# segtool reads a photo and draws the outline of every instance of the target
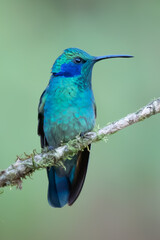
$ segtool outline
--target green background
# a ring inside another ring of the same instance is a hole
[[[109,122],[116,120],[138,109],[160,95],[160,0],[136,0],[132,1],[122,0],[101,0],[97,1],[87,0],[76,1],[72,0],[47,0],[43,1],[29,0],[0,0],[0,147],[0,169],[4,169],[14,162],[17,154],[29,153],[35,148],[40,151],[39,137],[37,135],[37,108],[40,95],[48,83],[52,64],[65,48],[76,47],[83,49],[92,55],[119,54],[130,54],[136,57],[132,59],[114,59],[103,61],[95,65],[93,72],[93,86],[98,112],[97,123],[102,127]],[[156,116],[128,128],[109,137],[107,143],[100,142],[92,146],[89,168],[85,184],[80,196],[72,207],[67,206],[61,209],[55,209],[50,207],[47,202],[47,179],[45,170],[38,171],[30,178],[24,180],[22,191],[18,190],[14,187],[5,189],[4,193],[0,195],[0,239],[10,240],[45,239],[88,239],[127,240],[160,239],[160,126],[160,115]]]

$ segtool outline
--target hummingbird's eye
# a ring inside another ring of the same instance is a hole
[[[85,60],[79,57],[77,57],[73,59],[74,63],[78,64],[86,62]]]

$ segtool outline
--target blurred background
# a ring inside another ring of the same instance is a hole
[[[40,151],[39,137],[37,135],[37,108],[40,96],[47,85],[50,77],[50,70],[53,63],[66,47],[79,47],[92,55],[119,54],[130,54],[136,57],[132,59],[114,59],[103,61],[95,65],[92,78],[98,114],[97,123],[101,127],[130,113],[135,111],[155,98],[160,96],[160,0],[137,0],[133,1],[121,0],[83,0],[79,1],[69,0],[7,0],[0,0],[0,122],[0,138],[1,152],[0,169],[4,169],[14,162],[17,155],[21,155],[24,151],[29,153],[34,149]],[[47,178],[45,170],[38,171],[30,178],[24,179],[22,191],[18,190],[14,187],[5,189],[4,193],[0,195],[0,237],[5,240],[52,239],[78,240],[82,239],[133,240],[160,239],[160,114],[149,119],[125,129],[108,138],[108,143],[101,142],[93,144],[91,154],[87,177],[82,191],[79,198],[71,208],[67,206],[61,209],[54,209],[49,206],[47,200]]]

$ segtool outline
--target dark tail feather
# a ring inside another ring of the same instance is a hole
[[[87,171],[88,163],[89,159],[89,155],[90,153],[87,148],[83,150],[85,151],[79,153],[78,157],[74,174],[74,178],[71,187],[71,189],[68,201],[68,205],[72,205],[75,202],[79,195],[82,189],[85,179]],[[88,145],[89,149],[90,151],[91,146],[92,145]]]

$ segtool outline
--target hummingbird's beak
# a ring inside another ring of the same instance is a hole
[[[128,55],[105,55],[107,56],[103,56],[95,57],[95,62],[105,59],[114,58],[131,58],[134,56]]]

